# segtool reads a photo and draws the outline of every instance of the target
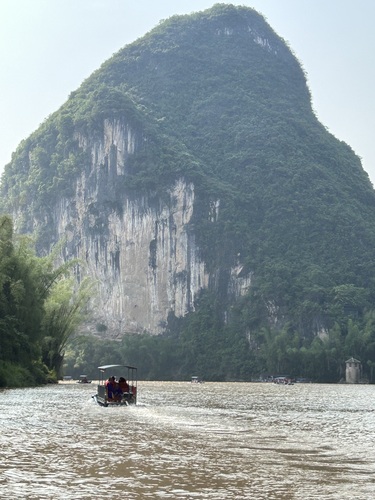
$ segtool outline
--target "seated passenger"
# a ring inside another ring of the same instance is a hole
[[[124,377],[120,377],[119,379],[119,383],[118,384],[119,388],[122,392],[123,393],[129,392],[129,386],[125,378]]]
[[[114,400],[115,398],[116,384],[114,375],[106,381],[106,387],[108,400]]]

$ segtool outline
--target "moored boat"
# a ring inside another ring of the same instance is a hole
[[[132,405],[137,403],[137,368],[132,366],[113,364],[111,365],[104,365],[98,367],[100,375],[96,394],[92,396],[96,403],[102,406],[125,406]],[[121,375],[116,376],[112,374],[116,372],[121,373]]]

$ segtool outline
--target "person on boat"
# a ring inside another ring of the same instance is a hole
[[[113,390],[112,388],[113,395],[113,399],[114,401],[119,402],[122,400],[123,396],[123,391],[121,387],[119,382],[116,381],[115,377],[112,377],[112,382]]]
[[[125,378],[120,376],[118,386],[122,393],[130,392],[129,391],[129,386]]]
[[[108,400],[114,400],[115,398],[116,383],[115,378],[113,375],[111,378],[110,376],[106,382],[106,387]]]

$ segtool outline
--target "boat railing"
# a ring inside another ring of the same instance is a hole
[[[106,387],[103,385],[98,385],[98,397],[104,400],[106,399]]]

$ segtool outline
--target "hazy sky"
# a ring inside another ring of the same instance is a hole
[[[287,41],[306,72],[315,110],[321,122],[338,138],[348,143],[361,159],[363,166],[375,185],[375,150],[373,145],[375,128],[375,63],[374,59],[375,39],[375,0],[263,0],[223,1],[191,0],[0,0],[0,172],[8,162],[21,140],[29,136],[46,118],[63,104],[73,90],[107,59],[121,48],[151,30],[161,20],[176,14],[186,14],[211,7],[215,3],[229,3],[252,7],[265,16],[272,28]]]

